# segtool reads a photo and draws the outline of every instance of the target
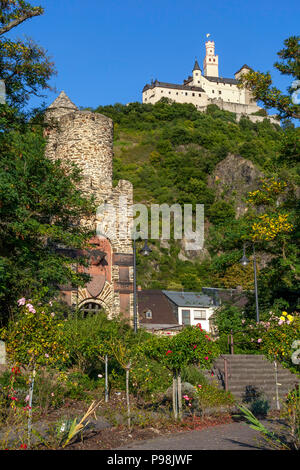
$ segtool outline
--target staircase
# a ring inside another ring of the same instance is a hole
[[[262,355],[228,355],[224,354],[215,361],[213,368],[214,378],[218,380],[218,385],[225,390],[225,370],[224,357],[227,361],[228,389],[239,402],[256,397],[261,394],[261,396],[269,401],[271,409],[276,409],[281,404],[280,401],[284,399],[286,394],[299,382],[299,377],[277,363],[277,368],[274,363],[269,361]]]

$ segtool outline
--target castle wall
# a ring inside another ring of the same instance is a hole
[[[54,161],[59,159],[67,166],[71,163],[76,164],[82,171],[82,180],[78,186],[86,196],[94,196],[96,205],[110,204],[110,209],[116,213],[116,220],[115,231],[110,237],[104,232],[96,235],[96,231],[103,218],[98,212],[87,220],[83,218],[79,223],[90,226],[95,232],[95,236],[90,242],[97,249],[105,253],[105,257],[100,262],[91,260],[87,273],[91,275],[91,281],[84,287],[76,289],[62,289],[62,296],[69,305],[76,305],[80,308],[89,303],[97,304],[104,308],[110,318],[121,314],[133,322],[133,254],[132,241],[129,235],[131,230],[132,218],[130,213],[133,202],[133,190],[131,182],[120,180],[117,186],[113,188],[112,183],[113,135],[113,121],[105,116],[87,111],[79,111],[63,91],[52,105],[47,109],[45,119],[50,124],[45,133],[47,137],[45,156]],[[129,217],[124,219],[124,212],[128,213]],[[123,203],[120,207],[120,197]]]
[[[74,111],[58,117],[58,127],[52,129],[48,138],[48,144],[46,148],[46,156],[53,160],[67,160],[79,166],[83,172],[83,179],[80,185],[80,189],[87,195],[94,195],[97,201],[102,193],[110,192],[112,187],[113,128],[113,124],[112,120],[100,114],[93,113],[88,111]],[[53,114],[49,116],[52,118]]]
[[[215,104],[221,109],[227,111],[240,114],[251,114],[260,110],[261,108],[255,104],[245,105],[247,104],[236,103],[232,103],[224,101],[222,98],[218,98],[220,99],[214,99],[210,100],[210,104]]]
[[[172,100],[179,103],[190,103],[198,107],[202,107],[208,105],[208,98],[206,94],[200,91],[182,90],[165,88],[161,87],[155,87],[155,88],[147,90],[143,94],[143,103],[149,103],[154,104],[164,97]]]

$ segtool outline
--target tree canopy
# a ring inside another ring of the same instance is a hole
[[[50,89],[49,80],[55,72],[54,65],[48,56],[44,48],[39,45],[33,40],[29,38],[23,39],[11,39],[6,37],[6,33],[12,30],[25,21],[29,20],[34,17],[42,15],[44,12],[43,8],[33,6],[28,2],[21,0],[0,0],[0,76],[5,82],[8,103],[20,108],[28,102],[31,95],[41,97],[41,90]]]
[[[291,82],[286,95],[276,87],[272,85],[273,83],[270,72],[262,73],[258,71],[251,71],[240,78],[241,86],[246,86],[252,93],[255,99],[262,101],[266,108],[274,108],[278,111],[278,115],[283,119],[292,118],[300,119],[300,101],[299,97],[300,91],[300,46],[299,44],[300,36],[291,36],[284,41],[284,48],[277,53],[280,59],[274,63],[274,67],[282,74],[290,77]]]
[[[55,248],[58,244],[66,247],[81,248],[85,247],[90,234],[89,230],[80,226],[79,221],[83,216],[88,216],[94,210],[92,201],[82,196],[76,187],[81,177],[78,169],[73,165],[62,167],[59,161],[54,163],[44,157],[45,142],[43,116],[28,117],[24,114],[23,109],[31,95],[39,95],[41,89],[49,88],[48,81],[54,70],[44,50],[31,40],[13,40],[5,38],[5,34],[23,22],[43,13],[43,9],[20,0],[2,1],[0,3],[0,77],[5,80],[7,96],[7,104],[0,104],[0,305],[1,313],[0,319],[7,318],[18,297],[52,297],[58,290],[60,284],[78,285],[87,280],[87,276],[76,271],[76,263],[85,262],[84,257],[74,260],[69,254],[64,255]]]

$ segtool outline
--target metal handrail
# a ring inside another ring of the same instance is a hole
[[[225,391],[228,391],[229,387],[228,374],[228,359],[222,355],[218,356],[221,357],[224,361],[224,377],[225,387]]]

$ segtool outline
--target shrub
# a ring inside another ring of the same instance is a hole
[[[205,408],[211,407],[232,406],[235,404],[235,399],[229,391],[225,391],[218,388],[214,385],[208,383],[201,386],[196,386],[196,393],[197,405],[201,410],[205,411]]]
[[[207,380],[199,368],[193,365],[189,365],[189,366],[184,367],[181,374],[181,378],[183,382],[187,382],[195,386],[199,384],[203,385],[207,385]]]
[[[11,362],[34,368],[38,365],[40,366],[47,365],[63,365],[66,361],[68,357],[63,332],[63,322],[59,315],[52,311],[51,304],[42,305],[37,301],[32,302],[23,298],[18,300],[19,310],[15,318],[10,321],[6,330],[2,330],[2,336],[6,342],[7,355]]]
[[[270,359],[279,361],[283,367],[289,368],[293,372],[299,374],[299,365],[293,363],[292,358],[294,351],[292,346],[293,346],[294,341],[299,340],[300,322],[300,318],[299,314],[295,312],[292,316],[286,312],[282,312],[282,316],[273,320],[269,327],[262,336],[261,347],[262,352]]]
[[[103,362],[105,354],[108,353],[108,342],[113,337],[124,337],[124,333],[129,330],[129,326],[118,320],[109,320],[104,312],[99,313],[83,317],[78,311],[74,316],[70,317],[64,325],[64,334],[69,353],[70,361],[70,365],[76,366],[84,373],[90,373],[94,370],[100,367]]]

